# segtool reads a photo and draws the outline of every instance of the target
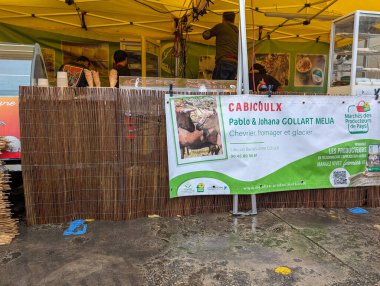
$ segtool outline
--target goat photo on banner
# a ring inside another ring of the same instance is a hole
[[[176,122],[173,122],[173,126],[177,126],[177,132],[174,132],[175,145],[177,152],[177,160],[178,164],[202,161],[207,160],[214,160],[226,158],[222,142],[223,138],[223,130],[220,123],[221,121],[216,97],[208,96],[203,97],[192,97],[178,98],[173,101],[171,108],[175,108],[175,116],[171,118]]]

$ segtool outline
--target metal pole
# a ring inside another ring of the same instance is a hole
[[[243,73],[242,65],[242,61],[241,54],[242,56],[241,49],[242,45],[241,36],[241,29],[239,29],[239,38],[238,55],[238,61],[237,78],[237,94],[240,95],[242,94],[242,71]]]
[[[241,67],[242,71],[243,87],[244,93],[247,94],[249,93],[249,89],[248,70],[248,57],[247,46],[246,25],[245,3],[245,0],[240,0],[239,5],[240,3],[240,18],[239,16],[240,22],[240,31],[241,45],[240,49],[241,57]]]
[[[234,215],[238,215],[239,214],[238,203],[238,195],[233,195],[233,208],[232,212]]]
[[[359,27],[359,23],[360,17],[359,19],[360,14],[359,13],[361,12],[356,11],[354,15],[354,22],[353,35],[352,54],[351,74],[351,83],[350,81],[351,89],[351,94],[349,95],[355,95],[355,86],[357,67],[356,69],[357,63],[357,51],[358,45]]]
[[[144,36],[142,36],[141,39],[141,74],[142,78],[145,78],[147,75],[147,55],[146,40]]]
[[[238,56],[237,85],[237,94],[241,95],[243,90],[245,94],[249,93],[248,67],[248,58],[247,45],[246,28],[245,5],[245,0],[240,0],[239,3],[240,12],[239,31],[239,52]],[[239,212],[238,207],[238,195],[233,195],[233,206],[232,215],[248,215],[257,214],[256,195],[251,195],[251,202],[252,208],[249,213],[245,213]]]
[[[242,88],[243,90],[242,81],[243,83],[242,76],[243,72],[242,63],[242,43],[241,30],[242,32],[241,26],[241,22],[239,22],[240,29],[239,30],[239,37],[238,56],[238,60],[237,79],[237,94],[240,95],[242,94]],[[238,201],[238,195],[233,195],[233,208],[232,213],[233,215],[237,215],[239,214]]]
[[[251,208],[252,206],[251,213],[252,215],[256,215],[257,213],[257,206],[256,199],[256,195],[251,195]]]
[[[247,38],[246,33],[246,25],[245,0],[241,0],[239,1],[240,7],[240,21],[241,49],[240,51],[242,55],[241,57],[242,63],[243,81],[243,85],[244,93],[247,94],[249,93],[249,81],[248,74],[249,76],[248,63]],[[251,195],[251,214],[257,214],[257,210],[256,195]]]

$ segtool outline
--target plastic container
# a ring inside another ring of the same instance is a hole
[[[57,87],[68,87],[68,79],[67,72],[66,72],[61,71],[57,72]]]
[[[49,86],[49,82],[47,78],[38,78],[38,86],[41,87],[47,87]]]

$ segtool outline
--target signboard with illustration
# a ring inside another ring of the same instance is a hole
[[[64,41],[61,42],[61,47],[63,55],[63,64],[72,63],[80,56],[85,56],[90,59],[91,63],[91,69],[99,72],[100,77],[108,77],[109,65],[109,43],[79,43]]]
[[[289,64],[290,54],[283,54],[277,53],[279,54],[256,54],[255,59],[256,63],[263,65],[266,70],[267,74],[272,76],[282,84],[280,85],[284,87],[289,85],[289,79],[290,73],[289,75],[290,68]]]
[[[295,73],[294,86],[322,86],[324,82],[325,75],[326,61],[326,55],[301,54],[297,54],[295,62]]]
[[[171,197],[202,195],[235,194],[256,194],[276,191],[347,187],[351,186],[380,185],[380,144],[379,105],[373,97],[365,96],[361,97],[341,96],[328,97],[320,96],[278,96],[271,98],[260,96],[200,96],[166,95],[166,106],[170,192]]]
[[[0,159],[20,159],[21,157],[20,129],[19,124],[19,104],[18,97],[0,97],[0,136],[5,137],[9,142],[9,148],[0,154]]]

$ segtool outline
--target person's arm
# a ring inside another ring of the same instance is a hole
[[[118,75],[117,70],[113,69],[111,69],[109,76],[110,87],[115,87],[117,83],[118,79]]]
[[[219,24],[217,25],[212,28],[208,30],[204,31],[202,35],[205,40],[208,40],[213,37],[217,35],[219,31],[220,27],[221,24]]]
[[[82,70],[84,71],[84,74],[87,81],[88,87],[93,87],[94,85],[94,83],[91,71],[87,69]]]
[[[100,77],[99,76],[99,72],[95,71],[91,71],[94,83],[95,86],[97,87],[101,87]]]

